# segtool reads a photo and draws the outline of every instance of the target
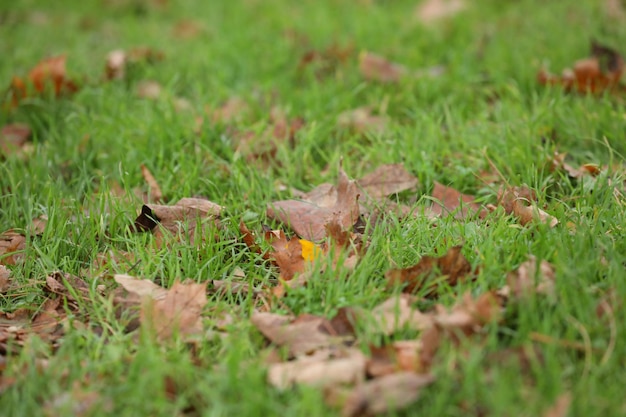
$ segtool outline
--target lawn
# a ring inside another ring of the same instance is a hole
[[[97,2],[17,0],[0,5],[0,100],[0,164],[0,410],[6,416],[178,416],[363,415],[486,416],[626,416],[625,270],[626,262],[626,90],[618,81],[624,63],[616,51],[590,51],[591,42],[626,52],[626,5],[621,1],[518,1],[248,0],[234,1],[102,0]],[[596,63],[601,71],[581,80],[580,68]],[[461,8],[441,11],[442,4],[458,4]],[[560,71],[573,67],[575,81]],[[542,70],[556,74],[546,83]]]

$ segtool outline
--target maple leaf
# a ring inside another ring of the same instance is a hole
[[[303,200],[287,200],[279,201],[269,204],[267,210],[268,217],[279,220],[288,225],[302,238],[312,241],[318,241],[326,237],[326,224],[335,221],[345,229],[353,228],[359,217],[359,207],[358,202],[359,192],[355,181],[349,180],[344,171],[340,169],[337,187],[328,184],[324,184],[303,195]]]
[[[342,417],[372,416],[402,409],[416,401],[419,397],[421,389],[431,384],[435,380],[433,376],[429,375],[420,375],[410,372],[401,372],[393,374],[387,375],[362,384],[353,389],[349,395],[342,409]]]
[[[591,57],[584,59],[575,62],[573,69],[565,69],[561,77],[551,74],[544,69],[538,73],[537,78],[540,84],[555,85],[560,85],[567,91],[573,90],[582,93],[601,93],[605,91],[615,91],[619,86],[619,82],[624,69],[624,61],[621,55],[615,50],[601,45],[592,40],[591,47]]]
[[[520,187],[513,187],[511,188],[500,188],[498,195],[498,203],[504,207],[506,214],[513,214],[518,217],[521,224],[525,225],[536,221],[542,223],[547,224],[551,227],[555,227],[559,222],[556,218],[537,207],[534,203],[535,198],[533,193],[526,188]]]
[[[42,60],[34,67],[30,71],[25,79],[18,77],[14,77],[11,84],[11,106],[16,107],[22,99],[26,98],[30,94],[42,94],[47,91],[51,91],[58,97],[64,94],[70,94],[75,92],[79,89],[76,83],[67,78],[66,69],[66,55],[61,55]]]
[[[379,55],[368,52],[362,52],[359,57],[359,69],[364,79],[371,81],[376,81],[386,83],[391,83],[399,81],[408,74],[407,68],[399,64],[391,62]]]
[[[365,376],[366,359],[362,352],[357,349],[352,348],[348,349],[325,349],[319,350],[310,355],[299,357],[292,361],[271,364],[268,369],[268,383],[280,389],[286,389],[295,384],[302,384],[320,387],[325,387],[342,384],[353,384],[361,382]]]
[[[288,347],[291,356],[298,356],[310,353],[322,348],[333,346],[340,346],[354,338],[353,329],[349,326],[339,325],[322,317],[304,314],[294,318],[271,313],[256,312],[251,316],[251,321],[260,332],[275,345]]]
[[[445,186],[435,180],[432,193],[432,197],[439,201],[432,203],[431,211],[437,215],[442,216],[453,214],[458,219],[466,219],[476,214],[483,218],[487,213],[479,204],[474,202],[476,198],[470,195],[463,194],[453,188]]]
[[[311,242],[305,240],[293,239],[288,239],[282,231],[265,232],[266,239],[272,245],[273,251],[268,254],[269,259],[272,259],[279,268],[281,280],[290,280],[298,273],[304,272],[307,266],[311,264],[315,259],[316,249],[312,249],[316,246]],[[309,253],[305,256],[304,247],[308,248]]]
[[[13,154],[25,152],[25,146],[32,136],[32,131],[28,125],[20,123],[14,123],[5,125],[4,125],[0,131],[0,156],[5,157]]]
[[[403,269],[392,269],[385,274],[389,286],[393,286],[399,284],[404,284],[403,292],[410,293],[415,293],[421,290],[425,290],[425,296],[431,296],[435,294],[442,280],[438,279],[431,281],[430,278],[434,275],[444,278],[445,282],[450,286],[454,286],[468,277],[477,273],[477,270],[472,270],[471,264],[467,260],[461,252],[462,245],[451,247],[442,257],[423,256],[416,265]]]

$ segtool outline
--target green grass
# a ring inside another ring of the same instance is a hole
[[[591,38],[619,48],[626,42],[626,26],[607,18],[599,1],[482,1],[457,16],[428,28],[413,20],[414,1],[178,1],[161,8],[146,0],[121,0],[96,2],[20,0],[0,7],[0,82],[8,86],[13,75],[24,75],[43,57],[67,53],[69,75],[83,86],[77,94],[68,99],[29,98],[14,110],[0,112],[0,123],[27,122],[34,130],[34,150],[27,158],[8,156],[0,166],[0,230],[27,228],[32,219],[45,214],[49,220],[44,234],[29,241],[23,263],[10,269],[21,287],[0,296],[1,311],[41,305],[46,275],[56,270],[83,276],[94,289],[92,301],[82,303],[80,311],[89,317],[89,328],[68,329],[56,352],[35,337],[16,354],[7,356],[0,380],[18,379],[0,395],[0,409],[9,416],[41,415],[63,392],[97,392],[102,405],[91,410],[92,415],[181,415],[192,407],[200,415],[334,415],[318,390],[304,387],[280,393],[266,383],[262,354],[266,342],[248,320],[255,301],[227,296],[211,298],[206,312],[227,311],[236,317],[227,339],[204,340],[192,351],[182,342],[160,345],[136,332],[128,334],[109,301],[95,293],[96,285],[114,285],[90,268],[97,253],[110,249],[135,253],[135,268],[122,263],[111,272],[158,279],[167,287],[177,278],[229,279],[238,266],[254,286],[275,282],[276,271],[240,244],[239,223],[243,218],[252,230],[271,223],[264,214],[267,203],[291,196],[278,183],[308,191],[322,182],[335,182],[340,157],[349,176],[356,179],[385,163],[401,162],[420,179],[420,192],[398,197],[405,202],[419,200],[438,181],[495,204],[495,193],[475,176],[493,161],[511,185],[527,184],[537,191],[540,203],[562,223],[553,229],[539,225],[520,227],[512,217],[498,216],[482,221],[439,220],[435,229],[427,220],[389,221],[386,228],[372,231],[370,248],[354,272],[336,270],[337,279],[314,280],[307,288],[292,291],[283,304],[294,313],[332,315],[343,306],[371,308],[390,296],[382,276],[393,265],[413,265],[420,257],[462,242],[469,262],[482,268],[478,279],[442,295],[440,302],[451,306],[464,290],[476,294],[505,285],[506,275],[531,254],[555,265],[557,300],[538,297],[508,307],[505,324],[490,326],[487,340],[464,351],[445,348],[434,371],[437,382],[425,389],[421,399],[400,415],[541,415],[563,391],[573,393],[572,416],[614,416],[626,413],[623,395],[626,350],[623,308],[616,311],[617,341],[613,353],[602,358],[610,343],[609,325],[594,314],[603,292],[613,289],[622,301],[626,292],[626,243],[624,202],[613,197],[613,187],[623,189],[626,113],[623,96],[583,96],[537,85],[535,74],[544,62],[556,73],[587,55]],[[151,170],[171,203],[183,197],[202,196],[226,207],[218,242],[154,251],[150,236],[130,233],[129,228],[142,204],[137,198],[116,199],[109,188],[116,181],[132,196],[133,187],[145,187],[139,166],[143,163]],[[268,122],[268,99],[307,121],[294,149],[279,148],[276,165],[267,169],[251,165],[231,147],[225,128],[206,121],[198,134],[194,132],[194,112],[201,115],[205,106],[216,107],[235,94],[250,103],[251,111],[239,123],[240,128],[261,131]],[[390,86],[362,80],[356,58],[359,50],[373,51],[416,70],[442,64],[447,73],[431,80],[409,79]],[[163,62],[135,65],[126,81],[102,82],[105,56],[110,50],[146,46],[165,53]],[[310,48],[324,49],[334,43],[356,46],[354,58],[318,83],[312,71],[298,72],[299,58]],[[543,360],[522,373],[517,365],[492,359],[494,353],[510,347],[532,346],[532,332],[579,343],[588,338],[593,349],[586,352],[552,343],[539,344]],[[366,105],[378,108],[385,102],[391,126],[384,134],[363,136],[337,129],[336,118],[342,111]],[[611,185],[604,176],[593,183],[572,181],[544,167],[555,149],[568,153],[571,164],[596,163],[611,166]],[[134,87],[143,78],[158,81],[165,90],[156,102],[135,97]],[[196,19],[204,28],[199,36],[184,40],[172,37],[173,26],[182,19]],[[182,96],[192,103],[193,112],[176,112],[171,100]],[[74,414],[80,393],[53,411]],[[310,46],[304,48],[285,34],[289,31],[306,36]],[[365,331],[360,337],[363,346],[379,337]],[[177,388],[168,397],[166,381]]]

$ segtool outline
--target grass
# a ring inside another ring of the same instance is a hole
[[[534,76],[544,62],[556,73],[588,54],[590,38],[619,47],[626,39],[626,27],[607,17],[599,1],[483,1],[453,18],[428,27],[414,21],[415,1],[305,1],[178,2],[162,7],[146,0],[42,3],[22,0],[0,7],[0,80],[8,85],[14,75],[26,74],[42,57],[67,53],[69,74],[84,86],[72,99],[27,98],[18,109],[0,112],[0,123],[27,122],[34,130],[34,151],[26,158],[8,156],[0,169],[0,230],[27,228],[32,219],[46,214],[49,223],[43,235],[29,241],[23,263],[10,269],[20,288],[0,296],[0,310],[9,311],[42,304],[44,278],[55,269],[85,277],[94,290],[92,299],[80,307],[92,326],[69,328],[56,352],[35,337],[17,354],[8,356],[0,381],[17,378],[0,396],[0,408],[8,415],[76,412],[75,406],[86,392],[98,392],[101,405],[88,411],[94,415],[180,415],[193,407],[200,415],[333,415],[317,389],[303,388],[280,392],[267,385],[262,357],[264,339],[247,319],[254,307],[252,298],[212,297],[206,311],[228,311],[238,319],[227,329],[232,338],[203,340],[192,353],[182,341],[162,346],[136,332],[128,334],[107,298],[96,295],[96,285],[112,285],[90,268],[96,254],[111,248],[135,253],[137,265],[120,264],[113,272],[159,279],[166,287],[181,276],[196,280],[229,279],[239,267],[255,287],[273,281],[277,272],[239,244],[239,220],[257,230],[270,222],[265,215],[266,203],[291,196],[279,183],[307,191],[323,182],[334,182],[340,158],[348,175],[357,179],[382,164],[400,162],[420,179],[420,193],[398,197],[405,202],[428,194],[435,180],[493,203],[496,194],[475,176],[493,161],[511,185],[528,184],[538,192],[541,204],[562,223],[553,229],[540,225],[520,227],[512,217],[499,216],[487,222],[440,220],[435,228],[427,220],[390,221],[385,230],[373,230],[369,251],[354,272],[336,271],[340,279],[315,280],[284,299],[291,312],[331,315],[344,305],[371,308],[389,296],[382,275],[393,265],[411,266],[421,257],[462,242],[469,262],[482,268],[477,281],[449,290],[439,302],[450,306],[464,290],[477,293],[504,285],[506,274],[532,254],[555,265],[557,298],[537,298],[509,307],[505,325],[493,325],[484,345],[470,345],[463,354],[450,347],[434,371],[437,380],[403,415],[541,415],[563,391],[572,392],[571,416],[618,415],[626,413],[623,394],[626,347],[623,342],[624,309],[616,310],[617,342],[611,353],[609,326],[594,313],[603,292],[613,288],[620,299],[624,299],[626,250],[624,205],[612,195],[623,179],[625,109],[623,96],[581,96],[538,85]],[[226,207],[219,241],[204,245],[178,244],[174,249],[154,251],[150,236],[128,232],[141,204],[137,198],[115,199],[110,188],[118,182],[130,196],[135,187],[144,187],[140,164],[151,169],[169,200],[201,195]],[[235,94],[253,107],[239,126],[259,131],[266,126],[269,99],[307,121],[294,149],[279,148],[276,165],[267,170],[250,164],[231,147],[223,126],[207,123],[195,134],[193,112],[176,112],[171,99],[185,96],[197,114],[206,106],[216,107]],[[335,42],[378,53],[414,69],[444,64],[447,73],[431,80],[411,79],[387,86],[363,80],[353,59],[319,83],[312,71],[298,72],[298,60],[307,49],[285,34],[305,35],[310,46],[321,50]],[[163,52],[166,59],[153,65],[136,65],[127,81],[102,83],[104,58],[110,50],[146,46]],[[385,107],[392,124],[384,134],[362,136],[336,128],[337,114],[364,105]],[[531,346],[533,331],[564,341],[589,342],[583,351],[554,342],[541,344],[542,360],[525,373],[516,365],[492,359],[494,353],[509,347]],[[568,153],[573,164],[609,164],[612,172],[593,183],[572,181],[544,167],[555,149]],[[165,92],[156,102],[135,97],[134,86],[141,79],[157,80]],[[203,26],[199,36],[182,40],[172,35],[175,23],[192,18]],[[360,337],[363,344],[377,339],[365,331]]]

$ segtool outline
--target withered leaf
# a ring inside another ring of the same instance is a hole
[[[0,265],[0,294],[5,292],[9,289],[10,285],[10,280],[11,271],[5,266],[1,264]]]
[[[268,380],[270,384],[280,389],[285,389],[295,384],[302,384],[326,387],[341,384],[352,384],[360,382],[364,379],[366,359],[362,352],[357,349],[327,349],[319,350],[309,356],[301,356],[292,361],[270,364],[268,371]]]
[[[514,298],[521,298],[533,294],[541,294],[553,296],[555,292],[554,284],[555,278],[555,272],[553,266],[544,259],[538,264],[535,256],[530,256],[528,260],[522,263],[515,271],[511,272],[507,275],[507,287],[500,290],[500,294],[510,292]]]
[[[339,346],[353,338],[352,334],[343,334],[336,331],[328,320],[324,318],[305,314],[293,319],[289,317],[271,313],[256,312],[251,316],[251,321],[260,332],[273,343],[279,346],[284,346],[288,348],[291,355],[294,356],[311,353],[324,347],[335,346]]]
[[[370,346],[371,357],[367,361],[367,376],[374,378],[402,371],[406,371],[420,373],[424,372],[420,358],[420,352],[422,349],[422,340],[405,340],[403,341],[397,341],[385,346],[380,347]]]
[[[26,144],[29,139],[30,139],[32,132],[28,125],[20,123],[14,123],[12,124],[8,124],[3,126],[0,132],[0,155],[5,156],[20,152]]]
[[[288,239],[282,231],[278,231],[275,233],[266,233],[266,240],[269,240],[274,250],[268,255],[271,260],[272,258],[280,270],[280,277],[284,280],[290,280],[298,273],[304,272],[309,262],[304,258],[302,245],[300,240],[296,239]]]
[[[418,184],[418,179],[406,170],[403,164],[388,164],[379,166],[376,170],[366,175],[357,181],[358,186],[363,190],[366,196],[376,199],[381,199],[391,195],[415,188]]]
[[[58,97],[64,94],[75,93],[78,89],[77,84],[67,78],[66,67],[66,55],[61,55],[42,60],[30,71],[25,79],[14,77],[11,86],[11,105],[17,106],[20,100],[24,99],[31,93],[43,94],[47,91],[51,91]]]
[[[556,399],[553,405],[548,408],[543,414],[543,417],[567,417],[569,414],[570,407],[572,399],[572,396],[570,392],[566,392],[559,395]]]
[[[215,109],[209,107],[205,110],[213,123],[221,123],[226,124],[238,121],[249,111],[249,106],[245,100],[237,96],[234,96],[230,98],[223,104],[219,107]]]
[[[127,291],[140,297],[146,296],[156,300],[161,300],[165,298],[167,294],[167,289],[164,288],[147,279],[139,279],[133,276],[121,274],[114,275],[114,280],[122,286]],[[137,302],[141,301],[137,298]]]
[[[312,241],[319,241],[326,236],[325,225],[335,220],[344,229],[351,229],[359,218],[358,187],[355,181],[349,180],[344,171],[340,169],[337,186],[323,185],[304,195],[303,200],[285,200],[272,203],[268,206],[267,213],[268,217],[279,220],[288,225],[302,238]]]
[[[362,384],[353,389],[346,401],[342,410],[342,416],[347,417],[371,416],[402,409],[416,401],[419,397],[421,389],[429,385],[434,381],[434,377],[430,375],[418,375],[411,372],[400,372],[393,374],[387,375]]]
[[[358,133],[383,133],[386,129],[389,121],[387,116],[374,114],[371,108],[367,106],[345,111],[339,114],[337,118],[337,123],[339,127],[353,130]]]
[[[143,325],[154,331],[159,340],[166,340],[177,334],[188,336],[201,333],[203,329],[201,315],[203,309],[207,302],[206,291],[207,283],[183,283],[176,281],[163,297],[158,299],[144,298],[142,302],[140,319]]]
[[[158,99],[161,95],[162,91],[162,86],[158,82],[151,80],[143,80],[138,82],[135,90],[136,95],[140,98],[154,100]]]
[[[0,235],[0,264],[5,265],[14,265],[22,261],[24,256],[23,252],[26,246],[26,236],[11,229],[6,231]]]
[[[414,293],[424,289],[426,290],[425,296],[433,295],[437,290],[438,285],[443,281],[439,280],[430,280],[435,273],[440,277],[444,277],[447,284],[453,286],[476,272],[472,270],[471,264],[467,260],[462,253],[462,245],[451,247],[442,257],[423,256],[418,263],[411,267],[403,269],[392,269],[386,273],[386,277],[390,286],[401,284],[405,284],[403,292],[410,293]]]
[[[408,74],[407,68],[399,64],[391,62],[379,55],[368,52],[362,52],[359,57],[359,68],[362,76],[367,80],[387,83],[398,82],[405,76]]]
[[[445,186],[435,181],[432,197],[439,200],[432,205],[432,211],[438,215],[443,216],[453,214],[458,219],[466,219],[476,214],[483,218],[487,212],[478,204],[474,202],[476,198],[470,195],[463,194],[453,188]]]
[[[89,297],[90,287],[85,281],[78,277],[61,271],[56,271],[46,277],[46,290],[52,293],[60,295],[73,302],[78,301],[77,298],[88,299]]]
[[[547,224],[551,227],[555,227],[559,222],[556,218],[537,207],[534,200],[524,188],[516,187],[510,188],[501,188],[498,194],[498,203],[504,207],[506,214],[513,214],[518,217],[521,224],[525,225],[535,221],[542,223]]]
[[[484,293],[476,299],[472,298],[469,292],[465,292],[460,300],[454,305],[450,311],[439,305],[437,307],[437,311],[434,317],[434,322],[436,326],[444,330],[455,339],[461,334],[469,336],[480,331],[484,325],[490,322],[500,320],[502,313],[502,301],[500,297],[493,292]]]
[[[156,179],[147,167],[142,163],[140,167],[141,169],[142,175],[149,187],[150,193],[149,191],[149,196],[153,202],[157,203],[161,201],[163,197],[163,194],[159,185]]]
[[[420,3],[415,10],[415,17],[423,23],[428,24],[453,16],[464,10],[466,5],[464,0],[427,0]]]
[[[374,308],[371,313],[372,324],[376,330],[386,335],[390,335],[408,326],[413,329],[422,330],[432,325],[432,319],[430,315],[423,313],[410,305],[414,298],[406,294],[402,294],[398,297],[391,297]]]

